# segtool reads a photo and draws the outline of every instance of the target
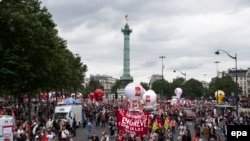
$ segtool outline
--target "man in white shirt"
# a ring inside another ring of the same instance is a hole
[[[62,127],[61,135],[61,139],[62,141],[66,141],[70,135],[69,131],[68,131],[64,125]]]
[[[50,119],[49,119],[46,124],[46,128],[52,128],[53,124],[53,121]]]
[[[23,134],[24,132],[23,128],[21,127],[23,126],[19,126],[18,130],[17,131],[17,138],[20,138],[20,134]]]

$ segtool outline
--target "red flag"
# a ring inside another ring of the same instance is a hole
[[[196,130],[194,130],[193,141],[197,141],[197,137]]]
[[[3,113],[3,111],[1,107],[0,109],[0,115],[4,114]]]
[[[148,116],[148,127],[150,125],[152,121],[152,117],[150,116]]]
[[[41,141],[48,141],[48,138],[47,138],[45,130],[44,129]]]

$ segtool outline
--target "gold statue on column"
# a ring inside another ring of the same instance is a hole
[[[128,22],[128,15],[125,15],[126,25]]]

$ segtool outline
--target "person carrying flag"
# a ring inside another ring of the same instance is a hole
[[[153,123],[152,130],[155,131],[159,128],[159,123],[158,119],[159,121],[158,117],[156,117]]]
[[[164,126],[165,130],[168,130],[169,126],[169,122],[170,122],[169,116],[166,116],[164,123]]]
[[[174,135],[175,133],[176,122],[175,119],[171,119],[170,124],[171,131],[172,131]]]
[[[3,115],[3,110],[1,106],[0,109],[0,115]]]

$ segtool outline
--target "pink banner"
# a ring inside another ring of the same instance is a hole
[[[117,128],[120,130],[127,131],[125,132],[133,133],[137,135],[142,135],[147,134],[148,130],[148,121],[149,113],[147,112],[130,112],[124,109],[118,107],[117,110],[116,114],[117,116]]]

